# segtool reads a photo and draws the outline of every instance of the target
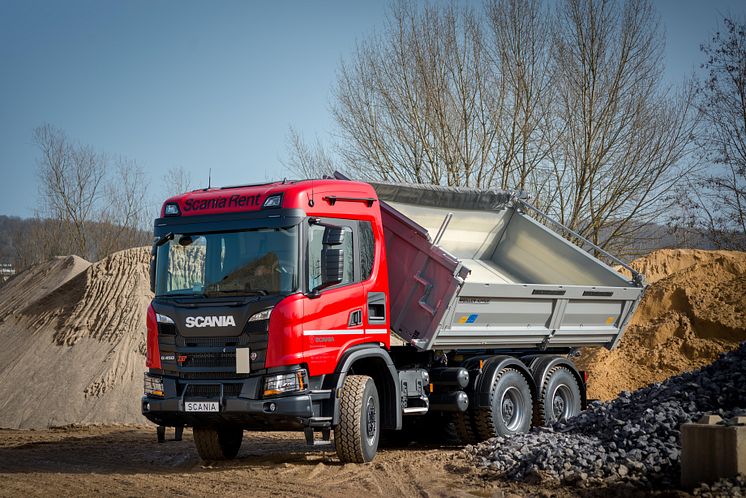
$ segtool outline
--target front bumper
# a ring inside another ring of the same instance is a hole
[[[322,405],[328,396],[311,390],[304,370],[298,367],[291,367],[261,374],[229,379],[187,379],[151,372],[145,375],[146,387],[151,386],[150,379],[155,379],[163,396],[147,394],[141,400],[142,414],[156,424],[167,426],[223,425],[228,424],[240,426],[247,429],[272,430],[300,429],[315,424],[314,413],[319,414],[322,410]],[[294,374],[303,372],[299,390],[275,396],[263,396],[264,379],[268,376],[273,376]],[[198,412],[186,411],[186,404],[191,401],[202,402],[217,402],[219,412]]]
[[[142,413],[149,420],[160,425],[170,426],[221,425],[228,424],[241,426],[245,429],[262,430],[297,430],[308,426],[313,415],[312,397],[308,393],[263,399],[247,399],[240,397],[199,398],[198,401],[219,401],[220,412],[185,412],[185,399],[181,396],[158,398],[143,396],[142,401]]]

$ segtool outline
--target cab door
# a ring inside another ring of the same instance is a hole
[[[305,255],[304,287],[307,297],[304,301],[304,315],[302,320],[304,355],[311,376],[332,373],[335,369],[341,352],[352,346],[366,341],[364,321],[364,312],[366,304],[363,288],[360,282],[360,264],[358,254],[357,221],[325,218],[308,224],[304,237]],[[342,227],[343,240],[333,248],[342,250],[343,268],[340,283],[318,290],[322,283],[322,271],[325,265],[325,248],[331,247],[324,243],[325,226]]]

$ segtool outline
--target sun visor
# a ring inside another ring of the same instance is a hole
[[[447,187],[431,185],[403,185],[380,182],[369,182],[374,188],[379,198],[384,201],[426,207],[434,207],[444,209],[475,210],[486,210],[495,211],[500,210],[510,205],[512,201],[512,195],[510,191],[492,190],[480,190],[462,187]]]

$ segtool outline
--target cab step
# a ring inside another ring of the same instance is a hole
[[[321,440],[317,440],[315,437],[315,431],[313,427],[308,427],[304,429],[304,432],[307,446],[324,446],[331,445],[331,428],[323,428],[319,431],[322,436]]]

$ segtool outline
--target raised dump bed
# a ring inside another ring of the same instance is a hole
[[[424,186],[407,186],[379,183],[373,185],[381,201],[388,258],[391,295],[392,330],[419,349],[566,350],[583,346],[600,345],[611,349],[617,344],[642,295],[644,284],[642,277],[622,262],[574,234],[594,252],[626,268],[634,276],[631,280],[537,220],[556,224],[531,206],[507,192]],[[568,231],[560,225],[554,224],[559,230]]]

